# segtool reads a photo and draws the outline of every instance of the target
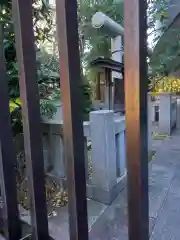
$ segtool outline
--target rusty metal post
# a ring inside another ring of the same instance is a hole
[[[79,49],[78,38],[77,8],[77,4],[76,0],[56,0],[57,23],[58,41],[60,57],[60,78],[62,94],[63,108],[63,116],[64,138],[65,151],[67,166],[68,188],[69,214],[69,218],[70,240],[88,240],[88,235],[87,210],[86,191],[85,163],[84,150],[84,143],[82,119],[83,114],[82,103],[82,94],[80,86],[81,82]]]
[[[125,8],[125,53],[125,91],[126,113],[126,123],[127,145],[127,155],[128,177],[128,198],[129,220],[129,240],[145,240],[149,239],[149,219],[148,196],[148,168],[147,121],[147,92],[148,88],[147,67],[147,18],[146,16],[147,0],[127,0],[124,2]]]
[[[8,87],[8,82],[6,74],[4,58],[3,37],[3,27],[4,26],[0,25],[0,102],[1,106],[0,123],[0,181],[2,201],[3,206],[1,219],[3,222],[3,229],[5,237],[10,240],[19,240],[21,236],[21,231],[19,215],[18,210],[18,206],[16,188],[15,166],[16,162],[15,150],[14,150],[12,134],[11,125],[9,104]]]
[[[25,153],[27,165],[28,179],[28,186],[30,195],[31,217],[33,232],[32,239],[37,240],[45,240],[49,239],[48,228],[47,213],[45,191],[45,180],[44,169],[43,154],[40,117],[39,97],[37,80],[36,65],[35,41],[33,30],[32,7],[32,0],[12,0],[13,16],[15,30],[16,46],[16,52],[19,66],[20,86],[20,90],[22,102],[23,127],[24,133],[24,137]]]

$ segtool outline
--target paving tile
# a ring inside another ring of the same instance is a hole
[[[150,162],[149,167],[149,213],[150,219],[149,223],[150,235],[150,240],[180,240],[180,130],[179,132],[163,141],[154,144],[157,151],[154,160]],[[118,196],[113,203],[109,206],[90,200],[88,203],[89,232],[90,240],[128,240],[128,220],[127,197],[127,189],[125,188]],[[57,212],[57,216],[49,219],[49,227],[51,235],[56,239],[69,240],[68,225],[68,214],[67,207],[63,208],[59,208]],[[23,217],[26,222],[30,221],[29,214],[27,219]]]
[[[155,159],[150,163],[149,172],[149,202],[150,230],[151,240],[179,240],[180,238],[180,176],[180,136],[177,135],[160,142],[157,144],[153,144],[157,146],[157,151]],[[90,240],[109,240],[113,239],[118,240],[127,240],[128,238],[127,204],[126,195],[126,191],[123,191],[95,224],[90,233]]]
[[[179,240],[180,238],[180,194],[178,191],[180,187],[179,186],[180,181],[175,179],[174,179],[170,188],[166,199],[163,204],[161,211],[160,210],[159,215],[151,236],[151,240]],[[177,185],[178,183],[178,187],[177,189]]]

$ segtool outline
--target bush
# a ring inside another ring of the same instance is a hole
[[[177,78],[169,76],[155,76],[151,81],[150,88],[153,93],[168,92],[176,93],[180,93],[180,78]]]

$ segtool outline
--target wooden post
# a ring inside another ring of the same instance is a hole
[[[148,197],[148,153],[147,120],[147,92],[148,88],[147,69],[147,39],[146,35],[147,29],[147,18],[146,16],[147,0],[124,0],[125,10],[125,40],[124,38],[125,46],[125,85],[126,119],[127,153],[128,181],[128,198],[129,220],[129,240],[149,240],[149,220]]]

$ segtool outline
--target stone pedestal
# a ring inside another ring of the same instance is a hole
[[[107,110],[102,110],[98,111],[90,112],[90,124],[92,147],[91,153],[92,155],[92,180],[87,189],[88,197],[93,199],[107,204],[111,203],[124,186],[122,179],[119,179],[117,175],[117,165],[116,152],[115,127],[114,112]],[[120,137],[118,142],[118,146],[125,140]]]
[[[43,144],[44,158],[45,172],[49,174],[50,174],[56,178],[64,179],[66,175],[65,170],[65,162],[64,151],[62,135],[62,131],[63,125],[59,123],[60,124],[52,124],[51,124],[50,120],[49,123],[44,123],[43,126],[44,135],[43,138]]]
[[[52,167],[51,174],[59,178],[65,178],[66,174],[65,169],[65,160],[63,143],[62,132],[63,125],[59,125],[55,126],[51,125],[53,126],[50,126],[49,138],[50,154],[50,160]],[[61,128],[61,131],[57,131],[60,130],[57,128]]]
[[[171,111],[172,95],[169,93],[163,93],[159,94],[159,130],[161,134],[166,134],[170,135],[171,133]]]
[[[125,133],[123,130],[122,132],[121,132],[117,134],[116,135],[116,159],[117,173],[117,177],[120,177],[124,175],[126,171],[126,154]]]
[[[63,144],[63,138],[62,140],[63,134],[63,124],[62,107],[62,103],[58,101],[53,104],[57,107],[57,112],[55,113],[51,119],[50,119],[46,117],[42,117],[43,126],[43,130],[45,134],[43,138],[44,157],[45,167],[45,171],[55,177],[61,179],[65,178],[66,173],[65,172],[65,164]]]
[[[99,110],[90,113],[90,122],[83,122],[84,134],[84,149],[85,155],[84,159],[86,168],[87,190],[87,197],[109,205],[116,197],[124,187],[124,182],[126,178],[126,161],[125,138],[125,117],[119,115],[115,115],[113,111],[109,110]],[[54,118],[43,123],[45,136],[44,141],[44,148],[45,168],[48,173],[54,177],[60,180],[66,179],[66,168],[65,159],[63,151],[63,134],[62,130],[63,126],[63,121]],[[92,173],[90,179],[88,175],[88,163],[89,159],[92,164]],[[89,153],[87,150],[87,141],[91,145],[90,154],[92,158],[88,159]]]
[[[114,117],[114,113],[111,111],[107,110],[104,110],[100,111],[91,112],[90,117],[91,139],[92,143],[92,157],[93,185],[94,183],[97,187],[102,188],[108,190],[113,187],[116,183],[116,153],[115,136]]]
[[[180,96],[178,96],[177,101],[177,116],[176,125],[177,129],[180,129]]]

